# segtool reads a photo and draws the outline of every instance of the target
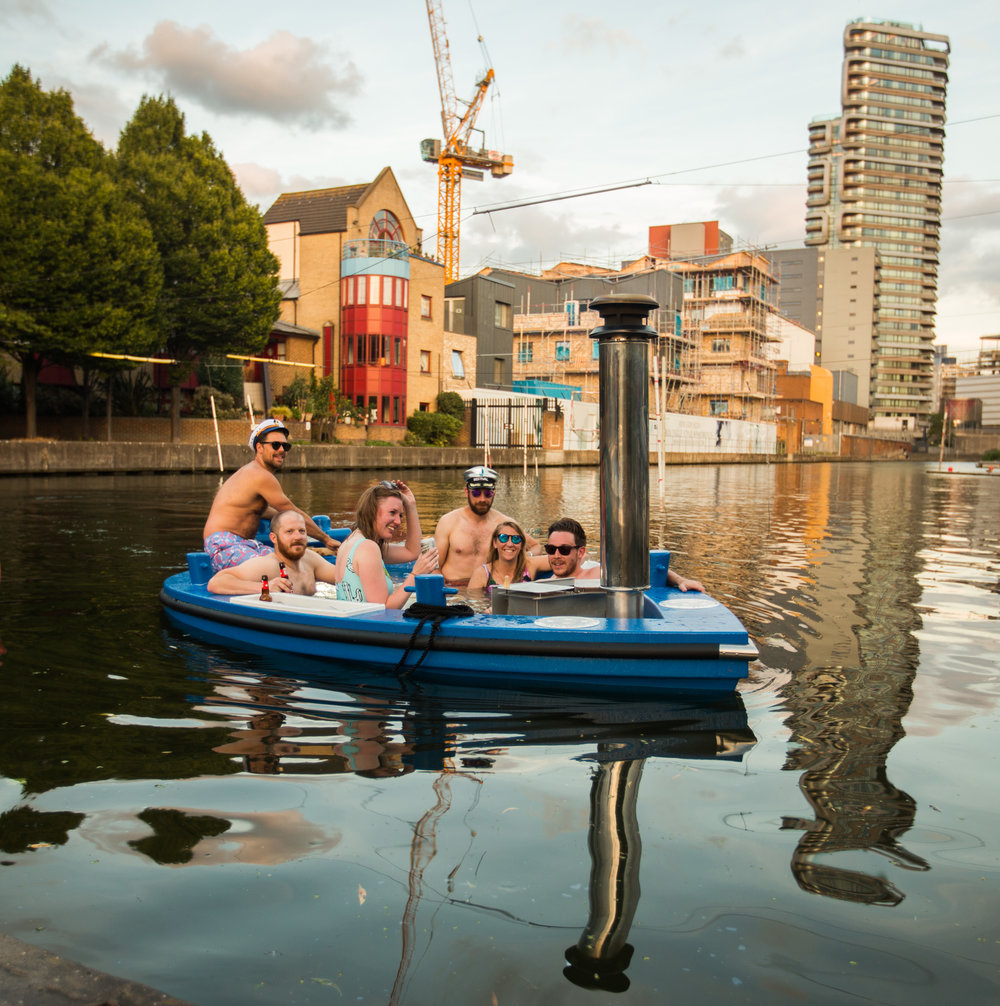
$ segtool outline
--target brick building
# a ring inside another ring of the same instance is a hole
[[[264,215],[271,250],[279,259],[283,295],[281,321],[319,333],[315,360],[318,376],[335,375],[339,391],[368,416],[371,424],[404,429],[407,416],[418,408],[430,409],[438,392],[456,383],[444,366],[444,266],[420,253],[422,230],[417,227],[391,169],[387,167],[371,182],[281,195]],[[462,344],[458,351],[468,351],[474,381],[474,339],[471,348]],[[285,384],[294,376],[289,367]]]

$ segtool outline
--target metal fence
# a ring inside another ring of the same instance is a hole
[[[543,415],[546,400],[540,399],[532,402],[505,401],[501,402],[480,402],[475,400],[469,401],[471,446],[490,448],[519,448],[536,449],[542,447]]]

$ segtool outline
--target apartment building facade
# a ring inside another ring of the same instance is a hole
[[[869,396],[876,428],[915,431],[933,410],[932,378],[936,307],[949,38],[910,25],[893,21],[856,20],[845,27],[840,117],[816,120],[809,125],[809,161],[805,244],[813,248],[872,247],[879,251],[879,293]]]

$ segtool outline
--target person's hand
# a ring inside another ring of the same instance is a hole
[[[340,546],[340,542],[332,537],[328,537],[326,543],[325,547],[329,549],[333,554],[336,554]]]
[[[438,553],[436,547],[431,547],[427,552],[422,554],[415,562],[412,571],[414,576],[430,573],[436,573],[439,568]]]
[[[396,479],[395,484],[401,495],[405,503],[413,504],[415,507],[415,496],[404,481]]]
[[[293,592],[293,586],[290,578],[277,576],[269,579],[269,587],[272,592]]]
[[[700,592],[705,592],[705,589],[702,584],[698,581],[681,577],[679,577],[677,582],[676,587],[683,592],[691,591]]]

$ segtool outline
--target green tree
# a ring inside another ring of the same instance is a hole
[[[258,210],[247,203],[228,166],[207,134],[186,136],[184,118],[172,98],[145,96],[119,138],[118,163],[120,180],[149,223],[161,257],[164,281],[155,316],[163,350],[178,363],[171,367],[171,437],[179,441],[180,386],[202,354],[256,354],[263,348],[280,308],[276,258],[268,250],[266,232]]]
[[[151,351],[157,337],[150,323],[150,312],[160,289],[159,261],[149,227],[136,208],[123,200],[115,182],[110,158],[74,113],[71,96],[66,91],[46,92],[27,70],[17,65],[0,84],[0,345],[21,363],[26,437],[37,436],[37,379],[45,361],[99,366],[89,353],[144,354]]]

